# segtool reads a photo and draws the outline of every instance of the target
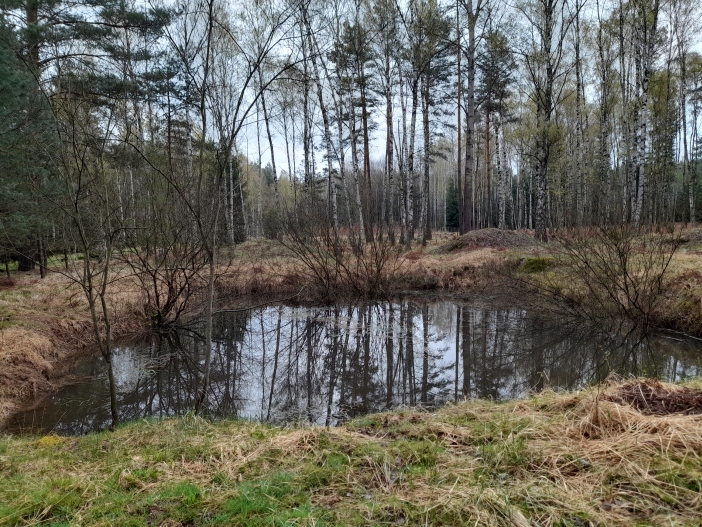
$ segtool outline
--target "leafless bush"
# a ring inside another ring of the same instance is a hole
[[[323,202],[312,197],[308,197],[295,208],[284,213],[281,222],[282,232],[281,243],[291,251],[295,257],[307,270],[321,300],[331,300],[341,295],[361,297],[382,296],[388,294],[390,284],[402,262],[403,256],[400,247],[394,245],[381,228],[371,226],[368,231],[373,235],[367,237],[366,244],[361,244],[359,233],[352,228],[345,229],[335,228]]]
[[[681,243],[680,232],[672,228],[643,230],[626,225],[568,231],[557,239],[560,251],[555,260],[556,270],[548,275],[541,283],[555,303],[557,309],[578,315],[607,330],[644,331],[649,329],[663,292],[668,269],[672,258]]]
[[[159,210],[161,221],[152,221],[145,229],[128,229],[123,242],[124,248],[120,255],[121,260],[129,266],[136,280],[143,299],[143,307],[146,315],[150,317],[154,326],[161,327],[176,323],[198,291],[204,287],[204,280],[201,275],[207,264],[205,252],[200,239],[195,235],[190,218],[170,205]]]

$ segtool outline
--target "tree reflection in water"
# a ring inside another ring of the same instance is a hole
[[[331,425],[365,413],[406,405],[433,407],[458,399],[471,398],[508,399],[522,397],[530,391],[547,388],[572,389],[606,378],[611,372],[659,377],[670,381],[701,374],[698,346],[662,338],[623,342],[573,321],[544,320],[520,308],[499,309],[477,307],[449,302],[427,303],[405,302],[319,308],[277,306],[243,313],[223,313],[214,323],[211,382],[203,413],[212,417],[239,417],[280,423],[295,420]],[[153,335],[148,343],[116,349],[114,359],[121,419],[160,418],[192,412],[205,359],[201,329],[196,325],[182,331]],[[75,372],[76,383],[35,404],[34,408],[17,414],[9,421],[8,430],[41,429],[76,435],[110,426],[106,376],[101,357],[83,363]]]

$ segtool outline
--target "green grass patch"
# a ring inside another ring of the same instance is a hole
[[[540,273],[545,271],[554,265],[554,261],[553,258],[547,257],[529,257],[531,258],[526,258],[520,267],[521,271],[528,274]]]

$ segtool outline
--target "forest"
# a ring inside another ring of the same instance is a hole
[[[361,247],[376,235],[404,245],[425,244],[435,230],[533,229],[538,240],[546,241],[548,229],[609,224],[642,225],[696,221],[699,110],[702,99],[702,56],[698,53],[699,9],[690,0],[633,0],[629,2],[541,0],[507,3],[496,0],[418,1],[260,1],[231,4],[221,0],[176,2],[33,2],[5,2],[0,13],[0,179],[0,258],[24,271],[70,255],[111,248],[149,255],[156,246],[190,246],[192,258],[256,237],[282,238],[297,212],[315,210],[315,224],[326,224]]]
[[[289,276],[280,283],[307,291],[306,298],[330,304],[345,295],[370,299],[387,296],[391,280],[437,232],[488,230],[529,232],[540,244],[568,228],[620,229],[622,235],[601,237],[613,276],[624,276],[621,292],[590,290],[597,301],[577,314],[604,323],[615,298],[619,315],[647,328],[664,283],[660,280],[679,244],[646,235],[634,242],[632,236],[664,225],[695,224],[700,143],[697,129],[702,101],[702,55],[697,53],[700,11],[692,0],[633,0],[626,2],[539,0],[510,3],[493,0],[392,0],[317,2],[310,0],[143,2],[115,1],[55,2],[4,2],[0,16],[0,254],[7,276],[28,271],[58,275],[83,295],[90,315],[94,344],[110,366],[119,314],[136,311],[159,329],[202,314],[205,350],[213,349],[213,315],[227,307],[227,276],[264,277],[246,240],[270,240],[293,259],[272,267],[303,269],[312,282]],[[410,279],[405,289],[431,288],[441,279],[428,275]],[[254,297],[276,290],[271,281],[248,288]],[[128,309],[115,304],[131,291],[139,292]],[[575,263],[584,254],[572,243],[564,247]],[[208,386],[211,351],[203,367],[204,387]],[[577,290],[556,295],[579,303]],[[537,254],[536,267],[550,265]],[[459,278],[470,266],[451,271]]]
[[[1,0],[0,19],[0,525],[487,525],[504,526],[697,525],[702,514],[702,381],[702,232],[698,173],[702,160],[702,7],[692,0]]]

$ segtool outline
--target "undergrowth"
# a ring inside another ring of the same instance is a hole
[[[80,437],[0,437],[0,525],[243,525],[493,525],[497,526],[698,525],[702,512],[699,490],[702,486],[702,415],[647,415],[619,399],[636,388],[632,383],[615,383],[573,394],[544,393],[527,400],[502,403],[471,401],[445,407],[434,413],[408,409],[364,417],[335,428],[307,427],[282,428],[247,422],[210,422],[194,417],[128,424],[114,431]],[[641,383],[657,393],[688,394],[677,386]]]

